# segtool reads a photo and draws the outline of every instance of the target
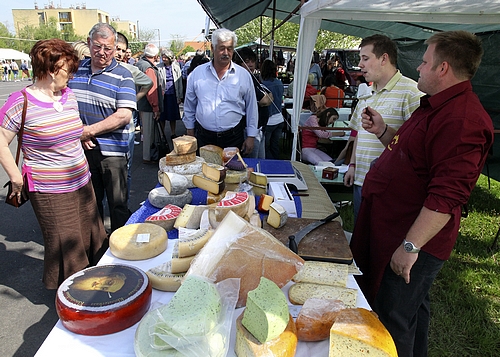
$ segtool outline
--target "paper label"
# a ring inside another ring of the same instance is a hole
[[[137,234],[136,242],[139,243],[146,243],[150,241],[150,234],[148,233],[144,233],[140,234]]]

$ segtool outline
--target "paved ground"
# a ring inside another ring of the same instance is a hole
[[[38,224],[30,204],[26,204],[20,208],[16,209],[4,203],[6,189],[2,188],[4,183],[9,180],[5,172],[0,166],[0,325],[0,357],[28,357],[34,355],[58,319],[54,305],[55,293],[45,290],[41,281],[43,266],[43,241]],[[140,207],[140,203],[145,200],[150,189],[155,186],[157,178],[157,166],[142,164],[142,144],[135,146],[132,168],[132,176],[131,195],[129,208],[134,211]],[[0,106],[4,103],[10,93],[26,86],[28,82],[0,82]],[[178,122],[177,135],[182,134],[184,130],[182,123]],[[13,153],[16,146],[14,142],[10,147]]]

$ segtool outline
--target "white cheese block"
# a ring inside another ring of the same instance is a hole
[[[292,304],[299,305],[303,305],[308,298],[320,298],[341,300],[347,307],[356,307],[357,301],[357,289],[335,286],[306,283],[296,283],[289,288],[289,299]]]
[[[335,320],[330,330],[330,338],[329,357],[336,357],[340,356],[345,357],[369,356],[378,357],[396,357],[398,356],[395,344],[390,334],[373,312],[362,308],[355,308],[341,310]]]
[[[150,280],[153,288],[158,290],[165,291],[173,292],[177,291],[180,286],[185,273],[180,273],[176,274],[172,273],[171,268],[171,260],[153,268],[149,269],[146,273]]]
[[[237,357],[262,357],[266,356],[279,357],[294,357],[295,355],[298,341],[296,328],[293,318],[289,315],[289,322],[285,329],[279,336],[272,340],[265,343],[259,342],[242,324],[243,313],[236,319],[236,333],[235,352]]]
[[[281,205],[276,202],[274,202],[270,204],[269,213],[269,215],[267,219],[267,223],[271,226],[277,229],[283,227],[288,219],[288,215],[285,209]]]
[[[223,149],[215,145],[205,145],[205,146],[199,148],[200,155],[206,162],[215,164],[219,165],[223,165]]]
[[[224,189],[225,187],[225,183],[226,182],[222,181],[217,182],[209,179],[201,174],[195,174],[193,177],[193,184],[197,187],[212,193],[216,195],[221,193]]]
[[[238,216],[243,217],[247,214],[250,201],[248,192],[238,192],[228,191],[225,196],[221,201],[217,203],[215,210],[215,215],[216,221],[221,222],[226,215],[231,211],[237,214]]]
[[[244,182],[247,181],[248,176],[248,172],[246,170],[242,171],[232,170],[227,170],[226,173],[225,182],[228,184],[239,184]]]
[[[172,230],[175,222],[181,212],[181,208],[177,206],[169,204],[167,205],[159,211],[150,216],[145,219],[145,222],[159,225],[161,227],[167,231]]]
[[[269,233],[261,229],[252,226],[246,221],[231,210],[217,228],[212,236],[196,256],[192,263],[187,275],[204,276],[216,282],[222,281],[228,278],[240,278],[240,289],[237,307],[245,306],[248,292],[256,288],[260,281],[260,277],[263,276],[273,281],[281,288],[291,279],[302,266],[304,261]]]
[[[266,194],[261,194],[260,197],[258,206],[258,210],[265,213],[269,212],[271,203],[273,203],[274,199],[274,197]]]
[[[165,160],[160,159],[159,163],[159,167],[161,171],[166,172],[171,172],[183,175],[193,175],[202,172],[202,166],[205,161],[203,158],[196,156],[195,157],[192,162],[184,164],[174,165],[170,165],[165,162]]]
[[[174,244],[174,246],[172,254],[171,265],[171,269],[172,273],[183,273],[187,272],[193,259],[194,259],[194,256],[183,257],[179,257],[179,243],[177,240]]]
[[[195,255],[199,252],[208,241],[211,236],[212,236],[213,232],[212,230],[204,229],[199,229],[192,234],[184,238],[179,238],[178,247],[178,254],[179,258],[188,257]]]
[[[158,171],[158,179],[159,183],[163,185],[163,186],[167,191],[170,195],[177,195],[183,193],[188,187],[188,180],[185,176],[175,173]]]
[[[211,180],[218,182],[224,180],[226,176],[226,168],[223,166],[211,163],[207,163],[205,162],[202,167],[202,171],[203,175]]]
[[[268,182],[267,180],[267,176],[265,174],[253,171],[251,173],[250,171],[249,182],[259,186],[266,186]]]
[[[178,165],[187,164],[192,162],[195,161],[196,157],[196,153],[194,152],[180,155],[172,151],[165,156],[165,163],[168,165]]]
[[[327,262],[313,261],[306,261],[303,267],[292,279],[295,282],[311,283],[346,287],[348,276],[348,265]]]
[[[164,187],[160,187],[152,189],[148,195],[148,200],[153,206],[158,208],[162,208],[169,204],[175,205],[182,208],[185,204],[191,203],[192,199],[192,195],[191,190],[187,189],[182,193],[178,195],[172,195],[168,194],[168,193]]]
[[[168,237],[166,231],[158,225],[147,223],[137,223],[123,226],[114,231],[110,236],[109,241],[109,247],[112,254],[118,258],[128,260],[140,260],[149,259],[158,255],[167,249]]]
[[[285,296],[279,287],[273,282],[261,276],[260,282],[256,289],[249,291],[243,318],[242,323],[245,327],[259,342],[264,343],[269,341],[279,336],[285,329],[289,321],[289,315],[288,304]]]
[[[209,207],[205,205],[196,205],[186,204],[179,215],[174,224],[174,227],[178,229],[178,228],[182,227],[192,229],[198,229],[200,226],[200,222],[203,212]]]
[[[196,152],[197,148],[197,139],[192,136],[185,135],[172,139],[173,146],[175,153],[179,155],[192,153]]]
[[[212,229],[209,219],[209,210],[208,208],[203,211],[200,221],[200,229]]]

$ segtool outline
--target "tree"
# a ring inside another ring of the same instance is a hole
[[[2,23],[0,23],[0,48],[14,48],[14,35],[10,33],[6,25]]]
[[[170,50],[176,55],[180,54],[183,51],[184,47],[184,41],[183,41],[181,36],[179,35],[171,35],[172,39],[170,43]]]

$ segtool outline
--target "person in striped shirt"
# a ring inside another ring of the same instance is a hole
[[[382,114],[388,126],[396,130],[410,117],[412,113],[420,104],[420,97],[424,94],[417,89],[417,83],[413,80],[402,75],[397,68],[397,46],[389,37],[377,34],[363,39],[360,45],[360,59],[359,66],[366,80],[372,83],[369,94],[360,98],[350,121],[350,128],[359,132],[356,137],[348,170],[344,177],[344,184],[349,187],[353,186],[354,219],[356,220],[361,202],[361,191],[364,179],[373,161],[380,156],[384,148],[377,136],[363,129],[361,121],[361,114],[365,112],[366,108],[370,107]]]
[[[101,217],[104,218],[103,201],[106,196],[109,207],[111,226],[112,232],[126,223],[130,215],[127,202],[127,162],[129,158],[128,142],[129,138],[129,126],[132,115],[132,111],[136,109],[136,91],[133,77],[130,71],[117,63],[115,56],[117,37],[117,31],[107,23],[98,23],[91,28],[87,41],[91,54],[91,58],[80,62],[80,66],[69,84],[76,96],[81,118],[84,124],[84,130],[82,136],[82,142],[90,168],[92,181]]]

